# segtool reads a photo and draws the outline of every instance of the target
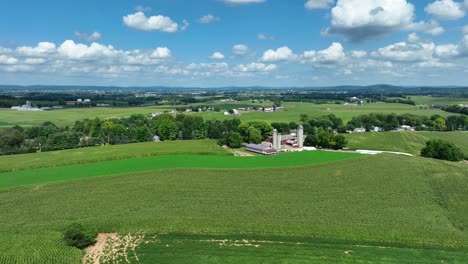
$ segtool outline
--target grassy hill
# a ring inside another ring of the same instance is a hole
[[[464,132],[387,132],[383,133],[363,133],[349,134],[345,135],[349,142],[349,148],[352,149],[380,150],[391,151],[405,152],[417,155],[419,154],[421,149],[425,146],[427,141],[434,139],[441,139],[449,141],[460,147],[465,154],[465,157],[468,157],[468,133]]]
[[[160,238],[168,244],[144,243],[135,250],[149,261],[177,261],[177,251],[195,256],[196,263],[225,261],[235,263],[255,262],[266,256],[278,260],[290,258],[292,262],[306,262],[314,258],[319,261],[358,262],[373,260],[382,262],[400,259],[404,262],[430,261],[463,262],[468,259],[468,171],[465,164],[445,162],[414,157],[379,155],[299,167],[267,169],[177,169],[153,171],[12,188],[0,189],[0,263],[80,263],[85,252],[64,246],[60,236],[63,228],[74,221],[103,232],[116,232],[122,234],[145,234],[148,240],[163,233],[182,234]],[[274,240],[271,246],[247,247],[240,256],[235,248],[200,244],[214,239],[243,240]],[[192,240],[183,244],[177,240]],[[304,248],[302,242],[311,247]]]
[[[58,151],[6,156],[0,156],[0,172],[6,172],[39,168],[52,167],[75,164],[80,164],[104,161],[153,156],[189,154],[200,155],[233,155],[230,152],[222,148],[213,140],[195,140],[193,141],[172,141],[153,143],[143,143],[120,145],[113,145]]]

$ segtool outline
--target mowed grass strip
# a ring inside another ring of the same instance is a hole
[[[169,141],[154,143],[153,142],[121,145],[92,147],[59,151],[48,152],[6,156],[0,156],[0,172],[6,172],[39,168],[52,167],[67,165],[89,163],[103,161],[152,156],[188,154],[205,155],[232,155],[232,153],[219,146],[215,140],[194,140],[192,141]]]
[[[4,259],[6,263],[67,263],[81,263],[75,256],[85,252],[61,246],[60,232],[70,223],[77,222],[89,227],[95,227],[101,232],[116,232],[122,234],[158,234],[162,232],[177,233],[237,235],[302,237],[311,241],[318,239],[345,241],[355,245],[393,246],[407,248],[417,255],[416,248],[448,247],[447,251],[467,252],[468,231],[460,229],[468,223],[468,210],[464,210],[467,190],[468,176],[466,165],[419,158],[390,155],[378,155],[321,164],[291,168],[232,170],[200,169],[178,169],[93,178],[35,186],[0,189],[0,259]],[[442,206],[438,199],[454,199]],[[381,250],[382,262],[389,251]],[[436,194],[436,190],[444,193],[442,197]],[[420,251],[421,254],[431,254],[430,251]],[[450,215],[457,215],[456,219],[451,220]],[[370,260],[374,252],[368,251]],[[292,248],[288,255],[296,253]],[[445,181],[454,177],[456,181]]]
[[[352,149],[379,150],[405,152],[417,155],[420,153],[421,149],[425,147],[427,141],[434,139],[442,139],[453,143],[462,149],[466,157],[468,157],[468,132],[394,132],[372,133],[363,133],[347,134],[345,135],[349,142],[349,148]]]
[[[119,174],[166,169],[183,168],[237,169],[260,168],[271,168],[278,167],[301,166],[311,164],[335,161],[363,156],[358,154],[318,151],[309,152],[287,153],[275,156],[236,157],[232,156],[222,156],[182,155],[160,156],[137,158],[66,166],[0,173],[0,188],[19,186],[23,185],[40,184],[51,182]]]

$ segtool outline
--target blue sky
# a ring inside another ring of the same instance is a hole
[[[4,0],[0,5],[0,79],[2,84],[49,84],[147,86],[151,85],[212,87],[217,86],[323,86],[347,84],[363,85],[381,83],[405,85],[466,85],[468,81],[468,0],[273,0],[120,0],[112,1]]]

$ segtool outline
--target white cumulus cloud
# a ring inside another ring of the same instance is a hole
[[[339,43],[335,42],[331,44],[331,46],[326,49],[318,51],[313,50],[311,51],[305,51],[303,54],[303,58],[304,58],[306,62],[322,64],[333,64],[338,63],[342,61],[346,58],[346,54],[344,53],[344,49],[342,45]],[[358,54],[362,56],[362,53]]]
[[[67,40],[60,45],[57,50],[58,50],[59,54],[67,58],[72,59],[84,59],[89,58],[96,59],[100,57],[111,56],[116,54],[118,52],[111,46],[105,46],[97,43],[93,43],[89,46],[80,43],[76,43],[71,40]]]
[[[30,56],[41,56],[47,54],[49,54],[55,52],[56,46],[54,43],[46,42],[40,42],[36,47],[22,46],[17,48],[16,51],[21,54],[23,55]]]
[[[412,25],[414,16],[415,7],[410,3],[405,0],[338,0],[336,6],[332,9],[331,16],[331,26],[325,33],[338,35],[342,35],[347,39],[351,41],[360,41],[380,37],[398,31],[403,30]]]
[[[123,17],[123,21],[124,25],[130,28],[139,30],[148,31],[158,31],[172,33],[179,31],[184,29],[185,25],[181,27],[169,17],[160,15],[147,17],[145,15],[143,12],[136,12],[138,13],[128,15]],[[187,22],[183,24],[188,24]]]
[[[235,71],[244,72],[269,72],[273,71],[277,69],[277,65],[273,64],[255,63],[251,63],[246,65],[242,64],[238,65],[234,68]]]
[[[159,47],[151,54],[151,58],[158,59],[167,59],[171,57],[172,55],[172,53],[170,49],[166,47]]]
[[[233,46],[232,50],[235,55],[241,56],[247,54],[248,50],[249,52],[249,47],[246,45],[242,44],[238,44]]]
[[[215,52],[208,58],[212,59],[216,59],[221,60],[219,59],[224,59],[225,57],[222,53],[218,52]]]
[[[465,15],[465,11],[462,5],[464,4],[456,2],[452,0],[438,0],[434,2],[429,4],[425,7],[425,11],[440,20],[456,20],[464,17]]]
[[[379,49],[375,52],[372,53],[372,56],[378,58],[386,60],[395,61],[405,62],[426,61],[432,59],[433,55],[436,45],[432,42],[423,42],[415,43],[399,42]]]
[[[265,51],[261,59],[261,61],[266,62],[271,62],[286,61],[298,59],[296,58],[299,57],[295,54],[293,52],[289,47],[285,46],[281,47],[276,50],[272,50],[272,49]]]
[[[0,55],[0,64],[16,64],[18,61],[18,59],[4,55]]]

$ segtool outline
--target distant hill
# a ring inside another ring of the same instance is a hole
[[[172,91],[205,90],[233,91],[240,90],[249,90],[253,91],[258,90],[326,90],[332,91],[339,90],[353,91],[360,90],[366,91],[371,90],[383,90],[387,91],[406,90],[423,90],[458,89],[468,89],[468,87],[454,86],[397,86],[385,84],[374,84],[376,85],[360,86],[351,85],[331,86],[298,87],[292,86],[277,87],[257,86],[251,86],[241,87],[235,86],[213,87],[180,87],[176,86],[172,87],[166,86],[89,86],[67,85],[33,85],[29,86],[13,85],[0,85],[0,91],[63,91]]]

